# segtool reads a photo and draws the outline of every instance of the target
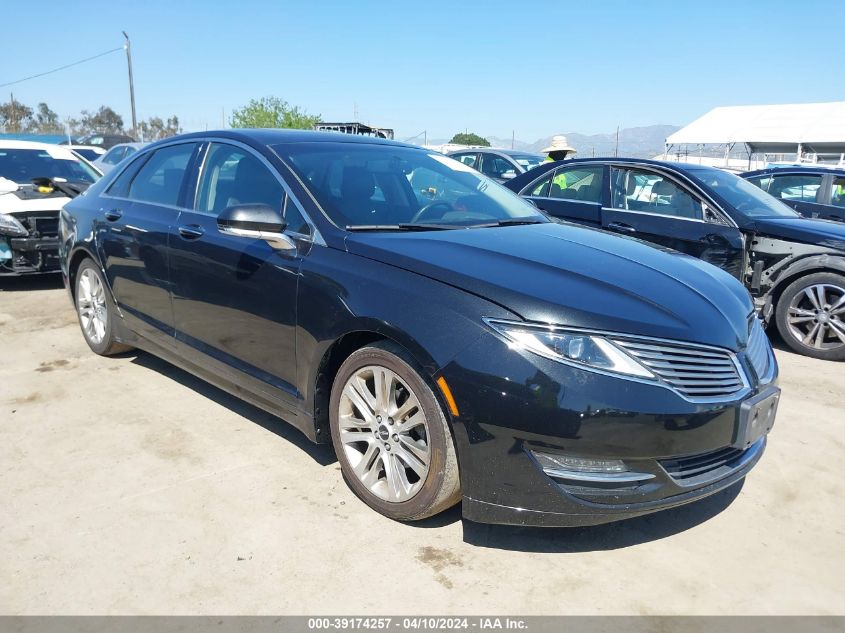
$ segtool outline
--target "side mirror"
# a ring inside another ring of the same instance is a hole
[[[508,180],[512,179],[516,177],[516,173],[515,170],[509,170],[500,174],[500,178],[504,180]]]
[[[223,210],[219,216],[217,221],[220,232],[230,235],[267,241],[273,248],[281,250],[291,250],[297,248],[292,239],[283,233],[286,227],[286,223],[279,210],[264,204],[240,204],[231,206]]]

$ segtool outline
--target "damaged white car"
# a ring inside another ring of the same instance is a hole
[[[64,204],[84,191],[103,174],[65,147],[26,141],[0,141],[0,276],[55,272],[59,272],[58,245],[59,213]]]

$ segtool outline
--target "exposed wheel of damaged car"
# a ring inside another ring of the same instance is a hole
[[[832,273],[816,273],[797,279],[785,289],[778,302],[776,316],[778,329],[785,342],[797,352],[817,358],[831,360],[845,360],[845,276]]]
[[[300,131],[231,130],[178,136],[142,148],[65,207],[61,219],[63,274],[72,286],[84,336],[96,353],[109,353],[115,344],[129,344],[157,355],[293,424],[314,442],[332,443],[348,486],[366,505],[395,520],[421,520],[461,502],[463,516],[476,521],[543,526],[590,525],[623,519],[702,499],[743,479],[762,456],[778,408],[777,365],[747,290],[731,275],[705,262],[599,231],[551,221],[534,206],[468,166],[426,149],[378,139]],[[201,424],[187,415],[182,424]]]

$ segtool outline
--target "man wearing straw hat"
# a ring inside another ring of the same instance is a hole
[[[541,152],[547,154],[546,161],[553,161],[564,160],[568,154],[578,152],[575,148],[570,146],[565,135],[554,135],[550,146],[541,150]],[[554,177],[553,183],[562,189],[567,189],[566,176],[563,172]]]

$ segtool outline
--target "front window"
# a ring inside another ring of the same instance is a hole
[[[561,168],[556,170],[552,179],[548,197],[553,198],[595,203],[602,203],[603,176],[604,170],[602,165],[571,168]]]
[[[641,169],[613,168],[612,173],[612,192],[611,201],[613,208],[690,219],[702,219],[702,203],[675,182],[662,174],[657,172]]]
[[[480,171],[484,174],[492,178],[501,179],[508,179],[516,176],[516,172],[515,168],[509,161],[502,157],[490,154],[482,154]]]
[[[94,183],[100,176],[94,169],[65,149],[9,149],[0,149],[0,177],[5,178],[19,184],[29,184],[35,178],[50,178],[73,182]]]
[[[833,181],[831,203],[832,205],[840,207],[845,207],[845,177],[836,177]]]
[[[746,180],[728,172],[712,168],[688,168],[687,173],[695,180],[710,190],[734,208],[738,213],[747,218],[780,217],[799,217],[797,213],[780,201]]]
[[[543,222],[548,221],[530,203],[460,162],[439,154],[410,148],[352,143],[299,143],[272,147],[297,173],[332,221],[341,227],[421,227],[453,228],[495,224],[508,221]]]
[[[816,202],[819,193],[821,189],[822,176],[809,174],[777,174],[772,176],[772,181],[767,190],[769,194],[786,201],[797,202]]]

